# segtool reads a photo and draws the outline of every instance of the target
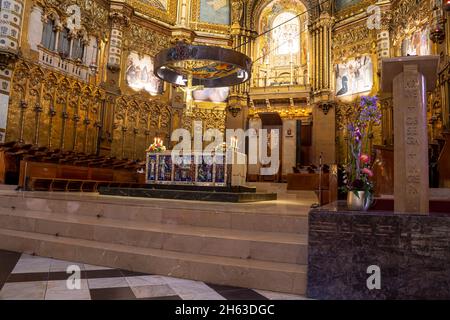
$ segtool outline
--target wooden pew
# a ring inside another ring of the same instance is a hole
[[[338,187],[337,172],[337,165],[331,165],[328,173],[322,173],[322,180],[319,173],[293,173],[287,175],[287,190],[294,190],[315,191],[318,196],[319,193],[319,186],[321,191],[321,198],[320,202],[322,206],[323,205],[333,202],[337,200],[337,191]]]
[[[63,164],[47,162],[39,162],[22,160],[20,164],[20,170],[19,187],[28,190],[67,191],[92,192],[98,190],[98,186],[123,186],[128,187],[142,182],[142,178],[140,178],[135,170],[105,168],[101,168],[84,166],[78,166],[70,164]]]

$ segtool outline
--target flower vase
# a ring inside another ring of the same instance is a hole
[[[366,192],[364,191],[349,191],[347,195],[347,206],[349,210],[360,211],[368,211],[372,203],[372,195],[369,193],[366,197]]]

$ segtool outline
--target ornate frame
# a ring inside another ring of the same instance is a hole
[[[178,0],[168,0],[168,6],[167,11],[165,11],[155,8],[148,4],[143,3],[141,0],[127,0],[126,2],[137,11],[151,17],[159,19],[161,21],[171,24],[175,24],[177,17],[177,10]]]
[[[191,22],[190,24],[192,28],[199,31],[212,32],[224,34],[229,34],[231,24],[230,20],[230,25],[214,24],[200,21],[200,0],[191,0]],[[231,12],[231,7],[230,9],[230,14]]]

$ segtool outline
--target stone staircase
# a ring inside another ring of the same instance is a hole
[[[205,205],[191,202],[154,200],[129,199],[106,197],[40,193],[2,192],[0,196],[0,248],[20,252],[33,253],[37,255],[149,273],[203,281],[212,283],[298,294],[306,294],[307,238],[307,217],[303,215],[256,212],[245,206],[214,203]]]

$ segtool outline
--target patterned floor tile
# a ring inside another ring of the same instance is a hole
[[[0,300],[40,300],[44,299],[46,290],[47,282],[45,281],[34,281],[32,282],[6,283],[0,292]]]
[[[176,295],[175,291],[170,287],[167,285],[149,285],[145,286],[131,287],[132,290],[134,294],[137,298],[150,298],[159,297],[172,296]]]
[[[70,290],[67,280],[58,280],[54,281],[48,281],[47,287],[47,291],[51,290],[54,291],[62,291],[66,290],[73,291],[75,290]],[[80,279],[79,285],[79,289],[75,289],[78,290],[89,290],[88,283],[86,279]],[[78,285],[72,281],[68,283],[72,286]]]
[[[83,290],[47,290],[45,296],[45,300],[91,300],[91,297],[90,292],[87,288]]]
[[[167,281],[163,278],[159,276],[137,276],[133,277],[126,277],[126,281],[127,281],[130,287],[134,287],[152,285],[163,285],[167,284]]]
[[[83,263],[73,262],[58,260],[54,260],[51,262],[50,271],[51,272],[66,272],[70,266],[77,266],[80,270],[84,270],[85,269],[85,265]]]
[[[125,278],[121,277],[117,277],[113,278],[104,278],[88,279],[88,285],[90,289],[107,288],[130,287],[129,286],[129,285]]]
[[[51,259],[32,256],[27,255],[23,255],[17,263],[12,272],[13,273],[32,273],[45,272],[49,272],[51,264]]]
[[[132,300],[136,298],[134,295],[132,290],[128,287],[124,287],[120,288],[108,288],[94,289],[90,289],[90,293],[92,301],[93,300]]]
[[[9,278],[12,271],[19,260],[21,255],[20,253],[12,252],[10,251],[0,250],[0,262],[1,260],[0,267],[0,291],[7,279]]]
[[[139,299],[148,300],[221,300],[227,299],[234,300],[259,300],[274,299],[290,300],[305,299],[304,297],[260,290],[254,290],[229,286],[207,284],[203,282],[155,275],[149,275],[137,272],[103,267],[60,260],[45,258],[24,254],[20,255],[6,251],[0,250],[0,269],[0,299],[10,299],[85,300]],[[69,290],[67,281],[71,275],[67,272],[67,266],[78,265],[80,269],[80,290]]]
[[[13,273],[8,277],[7,282],[11,283],[12,282],[21,282],[42,281],[48,281],[49,279],[49,273],[47,272],[39,272],[35,273]]]

